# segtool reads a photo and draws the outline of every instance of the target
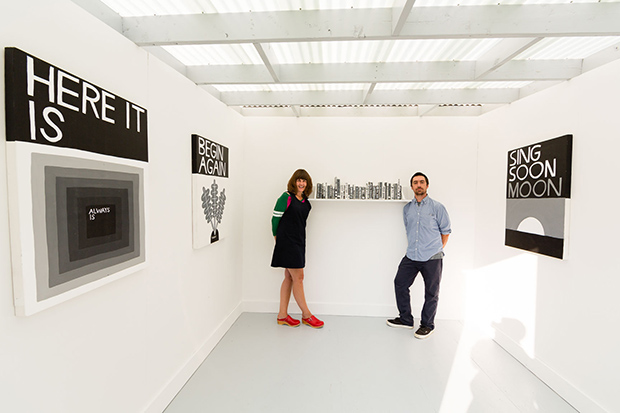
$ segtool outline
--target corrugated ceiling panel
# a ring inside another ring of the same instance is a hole
[[[475,60],[491,48],[501,40],[498,39],[443,39],[439,40],[402,40],[394,41],[392,50],[386,60],[388,62],[441,61],[464,61]]]
[[[279,64],[328,63],[398,62],[433,61],[472,61],[477,59],[501,40],[498,39],[445,39],[441,40],[349,41],[282,43],[274,43],[270,45]]]
[[[381,83],[376,85],[375,90],[420,90],[431,89],[435,90],[448,89],[495,89],[499,88],[503,89],[508,88],[521,88],[531,83],[532,82],[527,81],[525,82],[430,82],[408,83]]]
[[[277,61],[281,64],[324,63],[352,63],[371,62],[376,61],[378,55],[389,50],[392,41],[332,41],[328,42],[309,42],[287,43],[272,43],[271,46]]]
[[[262,59],[252,44],[220,44],[218,45],[192,45],[170,46],[163,46],[164,49],[186,66],[203,65],[220,65],[243,64],[263,64]]]
[[[143,0],[100,0],[113,10],[123,16],[173,15],[180,14],[209,13],[216,13],[217,11],[208,0],[161,0],[157,1]]]
[[[514,60],[538,59],[542,60],[547,59],[584,59],[606,48],[620,43],[620,37],[570,37],[568,38],[547,38],[542,40],[527,50],[517,56]]]
[[[365,90],[363,89],[368,86],[367,84],[349,83],[343,84],[274,84],[252,85],[214,85],[212,86],[221,92],[245,92],[268,91],[272,91],[276,92],[283,91],[347,91]]]
[[[611,2],[619,0],[549,0],[505,0],[501,1],[495,0],[417,0],[414,7],[450,6],[474,6],[497,5],[499,4],[504,5],[538,4],[557,4],[580,3],[593,3],[610,1]]]
[[[277,62],[281,64],[327,63],[401,62],[430,61],[474,61],[500,41],[496,39],[456,39],[454,40],[423,40],[320,42],[278,43],[272,43],[271,47]],[[185,65],[215,64],[263,64],[255,48],[250,44],[232,44],[230,45],[200,45],[164,46],[166,50]]]

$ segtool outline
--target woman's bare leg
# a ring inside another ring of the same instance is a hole
[[[281,286],[280,297],[280,305],[279,309],[278,318],[281,319],[285,318],[288,314],[288,307],[290,300],[291,293],[292,289],[293,281],[288,269],[285,269],[284,279]]]
[[[312,314],[308,308],[305,297],[304,289],[303,285],[304,275],[304,271],[302,267],[298,269],[287,269],[292,279],[292,292],[296,302],[302,311],[302,318],[308,318],[312,316]],[[290,296],[290,289],[289,291],[289,298]]]

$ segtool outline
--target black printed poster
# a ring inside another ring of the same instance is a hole
[[[506,195],[506,222],[505,245],[557,258],[564,259],[567,236],[567,224],[568,204],[571,194],[572,148],[573,135],[565,135],[560,137],[512,150],[508,152],[508,161]]]
[[[148,159],[147,112],[144,108],[76,75],[16,48],[5,48],[5,98],[8,189],[14,303],[16,316],[28,316],[87,292],[146,267],[145,208],[145,176]]]
[[[222,239],[226,231],[226,225],[224,213],[227,197],[225,179],[229,177],[229,148],[197,134],[192,134],[192,179],[193,245],[196,249],[216,243]]]
[[[16,48],[5,48],[6,117],[7,141],[17,141],[75,149],[117,157],[148,162],[147,110],[108,91],[94,84]]]

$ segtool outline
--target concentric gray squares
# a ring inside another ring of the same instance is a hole
[[[33,226],[35,238],[37,301],[53,297],[135,265],[144,261],[143,168],[84,159],[34,153],[32,157],[32,172]]]

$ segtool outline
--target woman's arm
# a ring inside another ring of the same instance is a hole
[[[272,221],[272,233],[275,239],[278,226],[281,218],[290,203],[290,195],[285,191],[277,200],[274,208],[271,221]]]

